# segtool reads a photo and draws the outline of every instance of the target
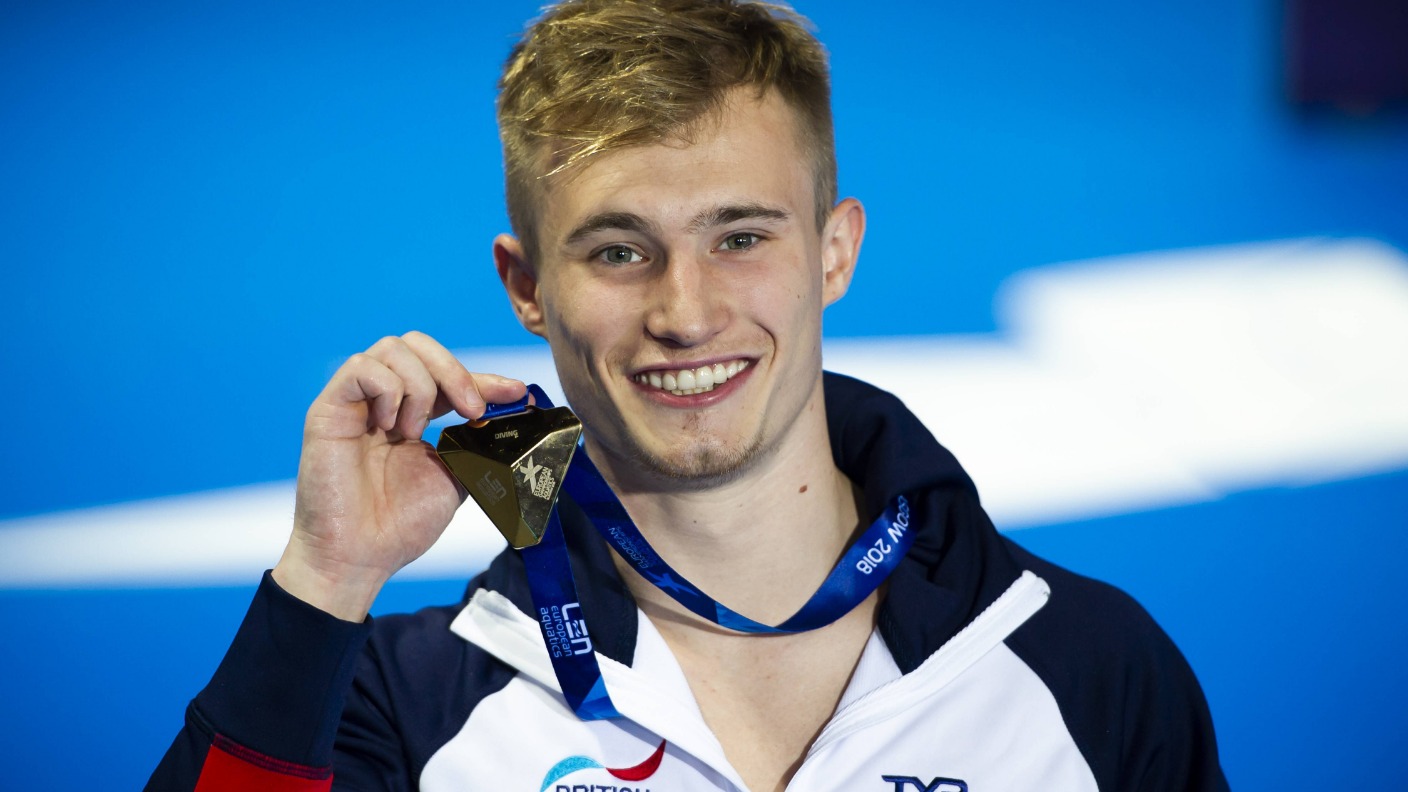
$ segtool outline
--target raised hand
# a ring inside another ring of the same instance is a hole
[[[353,356],[341,366],[307,412],[300,461],[293,533],[273,576],[284,590],[340,618],[359,621],[365,617],[378,591],[392,574],[426,552],[442,534],[465,494],[439,461],[433,447],[419,439],[429,421],[453,409],[468,419],[481,416],[487,403],[518,400],[526,392],[524,383],[491,374],[471,374],[446,348],[424,333],[412,332],[401,337],[385,337],[364,352]]]

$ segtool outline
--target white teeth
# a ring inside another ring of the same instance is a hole
[[[750,365],[747,360],[734,360],[727,363],[718,363],[699,367],[695,369],[684,369],[668,372],[654,371],[635,375],[634,380],[641,384],[668,391],[676,395],[691,395],[708,392],[723,384]]]

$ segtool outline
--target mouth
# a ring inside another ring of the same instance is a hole
[[[678,396],[686,396],[707,393],[724,384],[747,368],[752,361],[745,359],[737,359],[693,368],[648,371],[634,375],[633,379],[638,384],[666,392]]]

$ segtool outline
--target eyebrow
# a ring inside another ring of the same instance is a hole
[[[782,209],[757,203],[745,203],[719,206],[708,209],[696,215],[687,226],[690,233],[697,233],[707,228],[730,224],[743,220],[759,219],[763,220],[786,221],[791,217],[790,213]]]
[[[758,219],[784,222],[791,218],[791,213],[782,209],[757,203],[723,205],[709,208],[695,215],[686,226],[689,233],[699,233],[705,229],[749,219]],[[590,216],[570,232],[565,239],[565,244],[572,244],[600,231],[607,230],[623,231],[647,235],[660,236],[660,228],[656,223],[642,216],[628,212],[604,212]]]
[[[569,233],[565,240],[567,244],[574,243],[601,230],[618,230],[650,235],[658,235],[659,229],[656,224],[639,215],[627,212],[606,212],[590,216]]]

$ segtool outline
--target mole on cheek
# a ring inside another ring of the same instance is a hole
[[[808,489],[808,485],[804,484],[799,488],[798,492],[799,494],[806,493]]]

